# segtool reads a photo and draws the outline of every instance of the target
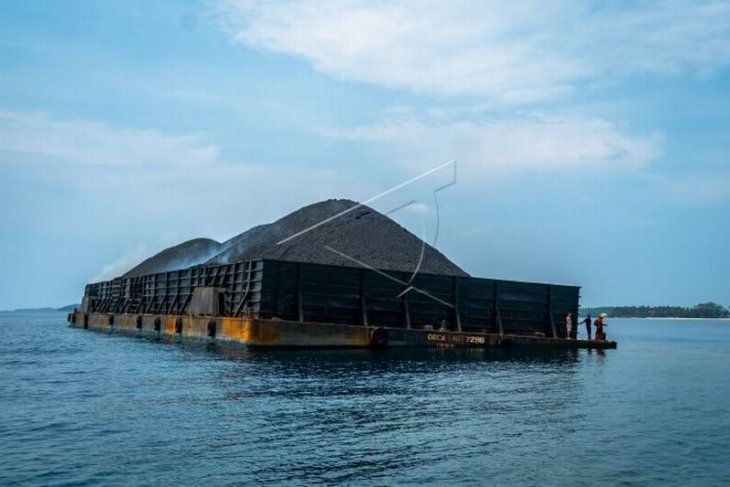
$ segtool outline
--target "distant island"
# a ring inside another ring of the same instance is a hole
[[[581,316],[589,315],[596,316],[601,313],[605,313],[614,318],[703,318],[707,319],[720,318],[730,318],[730,309],[724,307],[714,302],[700,303],[693,307],[663,306],[616,306],[585,308],[581,308]]]
[[[58,308],[49,307],[27,308],[22,308],[10,310],[2,310],[5,312],[28,313],[34,313],[59,312],[70,312],[79,307],[79,304],[73,304],[65,306]]]

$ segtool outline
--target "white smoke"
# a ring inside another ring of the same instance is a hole
[[[109,280],[119,276],[128,271],[144,259],[147,254],[147,248],[143,245],[137,245],[137,246],[113,261],[107,264],[105,264],[99,274],[92,278],[90,282],[97,282]]]

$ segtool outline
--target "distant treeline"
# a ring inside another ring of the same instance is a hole
[[[22,308],[11,310],[0,310],[0,311],[20,313],[43,313],[60,311],[63,312],[69,312],[80,307],[80,304],[72,304],[63,307],[57,308],[48,307],[28,308]]]
[[[589,315],[596,316],[601,313],[607,313],[609,317],[622,318],[730,318],[730,309],[713,302],[699,304],[693,307],[663,306],[620,306],[608,307],[586,308],[581,308],[581,316]]]

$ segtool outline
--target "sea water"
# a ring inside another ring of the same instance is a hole
[[[261,352],[211,344],[160,340],[67,328],[63,313],[1,313],[0,318],[0,485],[329,485],[730,485],[730,321],[608,320],[607,333],[620,344],[614,351],[427,350]]]

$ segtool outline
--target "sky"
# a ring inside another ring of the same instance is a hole
[[[432,197],[439,177],[408,190],[421,204],[394,217],[474,276],[581,285],[582,305],[691,305],[712,300],[730,307],[730,1],[452,1],[169,1],[23,1],[0,1],[0,309],[79,303],[86,282],[116,275],[167,246],[200,236],[223,240],[310,203],[329,198],[367,199],[455,158],[457,182]],[[394,201],[374,201],[373,207],[386,212]]]

